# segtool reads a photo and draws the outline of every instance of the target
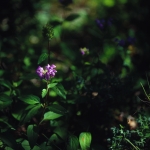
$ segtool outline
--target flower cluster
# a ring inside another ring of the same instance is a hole
[[[113,19],[111,18],[110,18],[106,20],[104,19],[96,19],[96,23],[101,30],[102,30],[107,26],[111,26],[112,24]]]
[[[48,80],[56,75],[54,74],[58,71],[55,70],[56,66],[54,64],[50,65],[49,64],[44,68],[39,66],[36,71],[40,78],[43,79],[44,79]]]
[[[131,37],[128,37],[126,40],[115,38],[115,40],[114,40],[118,45],[122,47],[130,45],[133,45],[135,42],[135,38]]]

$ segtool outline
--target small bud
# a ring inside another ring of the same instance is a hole
[[[47,25],[43,27],[43,37],[48,40],[51,40],[52,39],[54,35],[54,31],[52,26],[48,24],[45,24]]]

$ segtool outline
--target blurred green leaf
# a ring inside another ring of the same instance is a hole
[[[40,145],[41,150],[53,150],[53,148],[52,147],[47,145],[47,142],[45,142]]]
[[[61,105],[55,104],[51,104],[53,105],[48,106],[48,109],[53,112],[59,114],[63,115],[67,113],[67,110],[63,107]]]
[[[72,14],[68,16],[64,19],[67,21],[72,21],[76,19],[81,15],[78,14]]]
[[[58,144],[59,144],[63,142],[62,139],[59,138],[57,134],[54,134],[49,138],[48,145],[51,145],[51,143]]]
[[[48,54],[46,53],[42,53],[39,58],[38,60],[38,64],[39,64],[48,58]]]
[[[29,109],[27,109],[24,111],[23,112],[20,119],[20,123],[23,124],[29,121],[30,121],[31,118],[35,116],[38,112],[40,112],[41,107],[42,109],[41,104],[36,104],[38,105],[33,105],[33,107]]]
[[[9,96],[4,94],[0,94],[0,109],[3,109],[9,106],[10,106],[13,101],[12,100],[10,96],[9,98]]]
[[[52,88],[57,94],[58,95],[63,98],[66,99],[66,95],[67,93],[62,84],[58,83],[55,87]]]
[[[6,80],[0,79],[0,85],[1,85],[8,88],[9,89],[13,88],[12,87],[12,84],[10,82]]]
[[[32,148],[36,145],[36,143],[38,136],[38,127],[35,125],[29,125],[27,129],[27,135],[31,149]]]
[[[68,132],[66,128],[64,127],[57,127],[52,131],[60,137],[58,138],[60,138],[64,141],[65,141],[68,135]]]
[[[25,96],[20,96],[19,99],[25,103],[30,104],[35,104],[40,103],[40,98],[34,95],[23,95]]]
[[[48,91],[46,89],[42,89],[42,97],[43,99],[46,95]]]
[[[67,150],[77,150],[79,147],[79,141],[77,137],[73,135],[70,135],[69,137],[69,141],[67,146]]]
[[[79,139],[80,145],[82,150],[89,150],[90,148],[92,137],[90,132],[82,132],[81,134],[80,132]]]

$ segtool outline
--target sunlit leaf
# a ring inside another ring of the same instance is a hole
[[[56,86],[58,83],[50,83],[49,85],[48,83],[48,88],[52,88]]]
[[[79,142],[82,150],[89,150],[90,148],[92,137],[90,132],[82,132],[79,136]]]
[[[35,125],[29,125],[27,129],[27,135],[31,149],[32,148],[36,145],[36,143],[38,136],[38,127]]]
[[[20,96],[19,99],[25,103],[30,104],[35,104],[40,103],[40,98],[34,95],[26,95],[24,96]]]
[[[42,97],[43,99],[46,95],[48,91],[46,89],[42,89]]]
[[[4,94],[0,94],[0,109],[3,109],[11,105],[12,101],[11,97],[9,97],[9,96]]]
[[[58,114],[51,111],[49,111],[44,114],[44,119],[42,120],[51,120],[56,119],[62,116],[62,114]]]
[[[48,54],[46,53],[42,53],[39,58],[38,60],[38,64],[39,64],[48,58]]]

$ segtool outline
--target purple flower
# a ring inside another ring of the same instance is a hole
[[[129,37],[125,40],[116,38],[115,39],[114,41],[117,43],[118,43],[118,45],[122,47],[131,45],[135,43],[135,38]]]
[[[128,37],[127,41],[129,45],[136,43],[135,42],[135,38],[131,37]]]
[[[39,76],[41,79],[45,79],[48,80],[53,77],[56,75],[54,74],[58,71],[55,70],[56,66],[54,64],[50,65],[48,64],[45,68],[44,70],[44,68],[39,66],[36,71],[36,72]]]
[[[106,19],[96,19],[96,22],[99,28],[102,30],[107,27],[112,25],[112,23],[113,19],[111,18],[107,18],[109,19],[104,20]]]
[[[97,19],[96,22],[98,26],[100,29],[104,29],[105,21],[104,19]]]

